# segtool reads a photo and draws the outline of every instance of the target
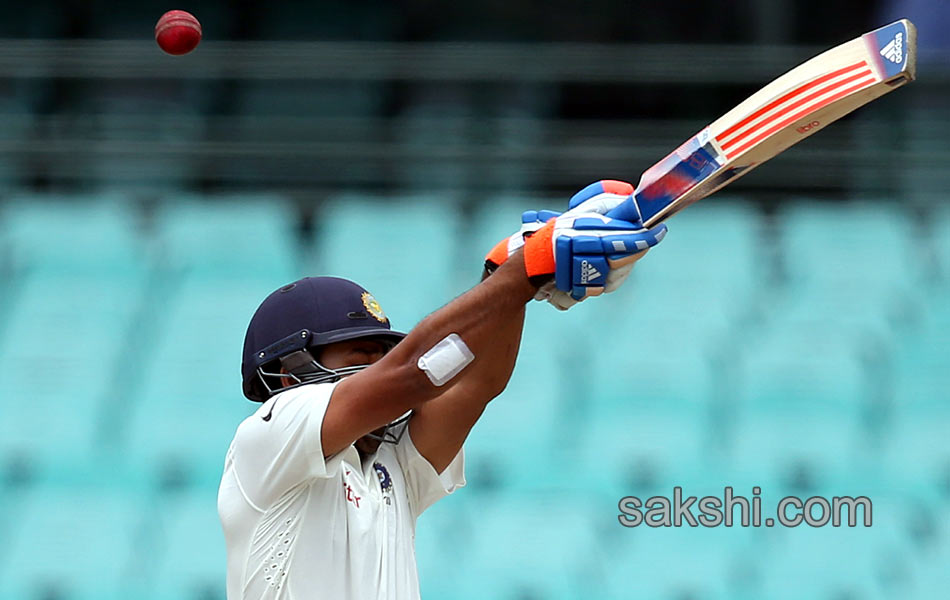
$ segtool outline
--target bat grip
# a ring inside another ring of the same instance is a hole
[[[633,196],[620,204],[609,211],[606,215],[609,218],[619,219],[634,223],[640,222],[641,218],[639,209],[636,203],[635,196]]]

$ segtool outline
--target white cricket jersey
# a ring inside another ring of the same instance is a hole
[[[324,461],[320,428],[335,384],[313,384],[280,393],[262,405],[258,411],[239,426],[228,452],[217,503],[227,546],[227,600],[285,599],[290,600],[411,600],[420,598],[414,548],[416,518],[437,500],[465,484],[462,451],[440,475],[414,447],[407,430],[398,444],[382,443],[374,457],[368,457],[364,468],[353,445]]]

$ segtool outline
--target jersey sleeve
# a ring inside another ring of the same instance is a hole
[[[232,457],[234,469],[244,493],[250,501],[259,506],[269,504],[300,483],[314,479],[325,479],[335,476],[339,471],[343,454],[339,453],[325,460],[321,440],[321,427],[334,388],[336,383],[303,386],[283,393],[265,403],[254,415],[242,423],[235,437]]]
[[[464,450],[460,450],[442,473],[437,473],[435,469],[413,444],[407,423],[403,425],[406,429],[400,440],[395,446],[395,453],[406,480],[409,503],[413,516],[417,518],[432,504],[466,484],[464,473]]]

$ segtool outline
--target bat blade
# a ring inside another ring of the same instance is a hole
[[[634,195],[645,225],[653,226],[693,203],[710,195],[788,148],[863,105],[913,80],[916,74],[916,29],[910,21],[902,19],[829,50],[807,61],[773,81],[708,126],[642,174]]]

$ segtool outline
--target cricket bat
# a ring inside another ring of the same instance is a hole
[[[643,173],[633,195],[645,225],[650,228],[693,203],[712,194],[783,151],[865,104],[915,79],[916,53],[916,29],[909,20],[902,19],[824,52],[776,79],[699,132],[662,160]]]

